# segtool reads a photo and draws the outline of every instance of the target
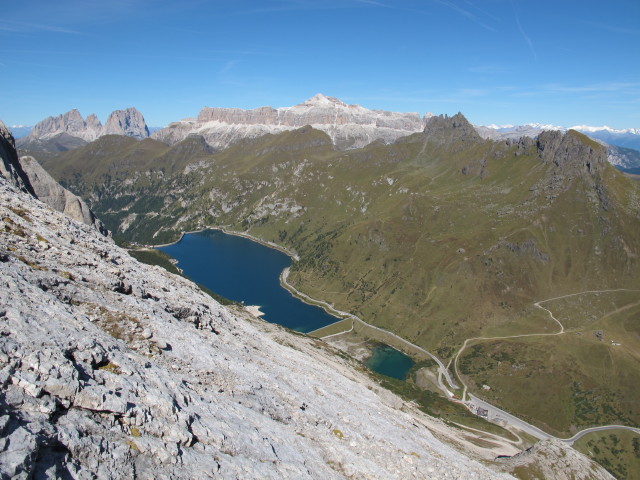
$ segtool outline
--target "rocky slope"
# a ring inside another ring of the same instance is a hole
[[[128,136],[138,139],[149,137],[149,130],[141,113],[133,107],[125,110],[117,110],[111,113],[104,127],[94,113],[84,119],[78,110],[74,109],[64,114],[53,117],[49,117],[35,125],[28,135],[18,140],[17,147],[22,150],[52,152],[57,152],[77,148],[102,136],[111,134]]]
[[[37,161],[32,157],[28,156],[24,156],[19,159],[21,165],[31,184],[36,197],[56,210],[65,214],[77,221],[94,227],[105,236],[110,234],[104,225],[94,214],[84,200],[63,187],[47,173]]]
[[[0,470],[3,477],[18,478],[360,478],[506,478],[437,440],[430,432],[430,425],[442,431],[444,426],[414,410],[327,349],[325,345],[220,306],[190,282],[157,268],[140,264],[91,227],[75,222],[16,189],[0,176],[0,394]]]
[[[56,210],[64,213],[79,222],[94,226],[102,235],[109,235],[108,230],[90,209],[84,200],[64,188],[44,170],[33,157],[18,157],[12,135],[5,125],[0,120],[0,174],[10,182],[15,187],[29,193],[47,204]]]
[[[528,450],[510,458],[503,460],[505,467],[524,478],[533,478],[563,480],[584,480],[596,477],[605,478],[615,478],[595,463],[590,466],[584,465],[584,469],[576,470],[575,466],[581,462],[581,454],[575,450],[566,448],[562,443],[554,440],[545,440],[538,443]]]
[[[15,186],[20,189],[32,194],[34,193],[28,177],[24,171],[19,161],[15,146],[15,141],[10,131],[2,121],[0,121],[0,174]]]
[[[340,149],[360,148],[376,140],[389,143],[403,136],[420,131],[424,128],[424,120],[416,113],[400,113],[367,109],[358,105],[348,105],[335,98],[318,94],[302,103],[291,107],[276,108],[264,107],[251,110],[245,110],[234,108],[203,108],[196,119],[188,119],[172,123],[167,127],[154,133],[151,137],[170,144],[178,142],[190,135],[201,135],[212,147],[221,150],[244,138],[255,138],[268,133],[277,133],[310,125],[327,133],[336,147]]]

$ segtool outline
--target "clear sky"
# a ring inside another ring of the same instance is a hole
[[[95,112],[103,122],[112,110],[134,106],[141,111],[150,126],[163,126],[172,121],[196,115],[203,106],[253,108],[265,105],[276,107],[295,105],[319,92],[370,108],[405,112],[463,114],[475,124],[518,124],[534,122],[566,126],[581,124],[640,128],[640,0],[233,0],[0,0],[0,117],[7,125],[32,125],[46,117],[77,108],[85,116]]]

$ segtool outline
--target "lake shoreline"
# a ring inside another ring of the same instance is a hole
[[[295,261],[301,260],[298,254],[280,245],[262,239],[245,232],[230,230],[223,226],[206,226],[199,229],[190,231],[185,231],[181,232],[180,236],[176,241],[163,244],[158,244],[150,245],[149,248],[157,249],[177,244],[188,234],[201,233],[207,230],[217,230],[229,235],[244,237],[262,245],[279,251],[287,255]]]

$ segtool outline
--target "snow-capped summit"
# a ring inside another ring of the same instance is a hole
[[[619,129],[615,129],[605,125],[603,126],[596,126],[580,125],[569,127],[572,129],[583,132],[595,132],[606,131],[615,134],[627,134],[640,135],[640,129],[635,128]]]
[[[516,139],[522,136],[527,136],[534,137],[545,130],[555,130],[566,131],[570,129],[578,131],[587,135],[593,138],[614,146],[633,149],[640,150],[640,129],[635,128],[631,128],[619,130],[606,126],[577,125],[570,127],[559,126],[550,124],[532,123],[521,125],[499,125],[493,124],[485,126],[474,126],[481,136],[485,138],[509,138]]]

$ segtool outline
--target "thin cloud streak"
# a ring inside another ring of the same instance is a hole
[[[634,35],[635,36],[640,35],[640,29],[635,29],[600,23],[596,22],[584,21],[583,23],[590,26],[603,30],[630,35]]]
[[[0,22],[0,31],[15,33],[51,32],[77,35],[81,35],[83,33],[54,25],[49,25],[29,23],[19,22]]]
[[[535,61],[537,62],[537,54],[534,47],[532,40],[528,36],[524,30],[521,24],[518,16],[516,12],[515,17],[517,26],[519,31],[526,42],[527,43]]]
[[[610,82],[606,83],[578,86],[568,86],[552,84],[545,87],[545,90],[549,92],[560,93],[609,93],[636,92],[640,93],[640,83],[634,82]]]
[[[492,32],[498,32],[494,28],[488,25],[471,12],[462,8],[458,5],[454,3],[447,0],[433,0],[436,2],[449,8],[462,15],[471,21]]]

